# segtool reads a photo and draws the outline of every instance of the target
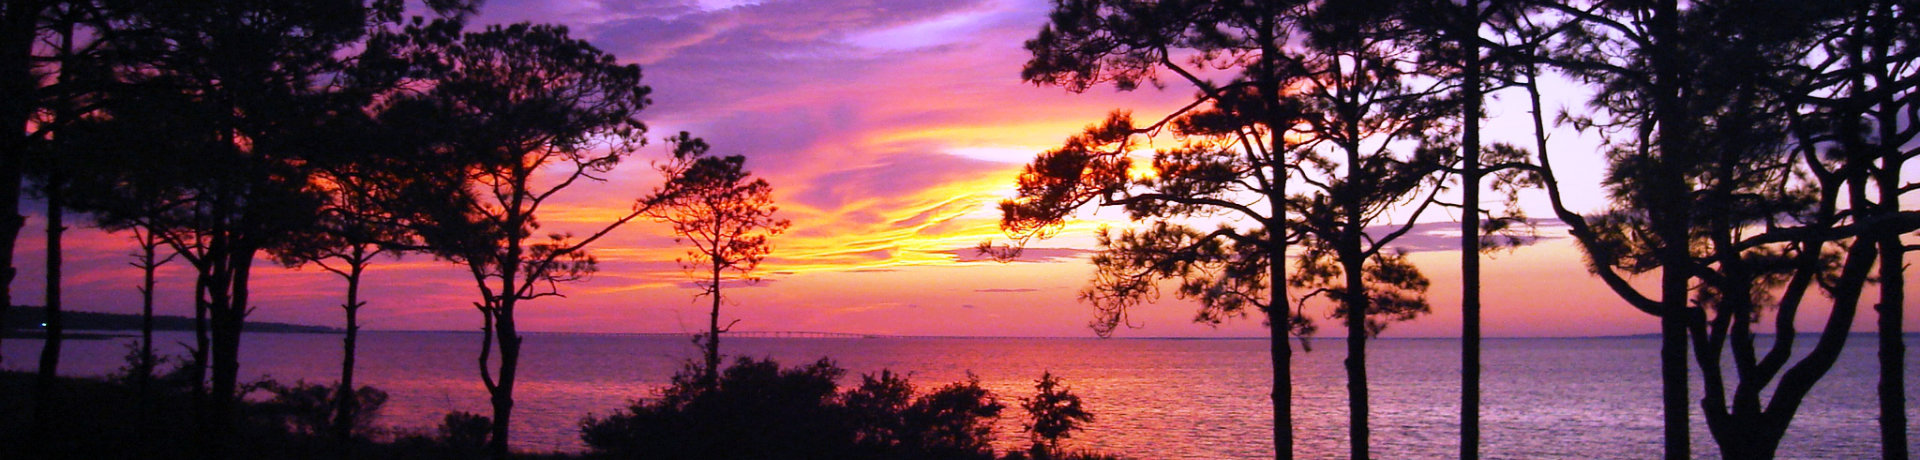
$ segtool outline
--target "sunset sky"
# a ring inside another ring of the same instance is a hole
[[[1080,94],[1022,83],[1018,75],[1027,55],[1020,45],[1040,28],[1049,7],[1045,0],[594,1],[491,0],[483,8],[478,23],[548,22],[570,25],[573,34],[643,68],[657,104],[640,113],[656,140],[683,129],[708,140],[716,153],[748,155],[747,167],[773,184],[780,215],[794,222],[760,271],[763,282],[729,288],[722,321],[739,318],[738,330],[800,330],[913,335],[1088,336],[1092,308],[1075,300],[1091,271],[1086,257],[1098,225],[1120,222],[1117,212],[1083,214],[1056,238],[1034,242],[1027,259],[1009,264],[979,260],[971,249],[985,239],[1001,240],[994,203],[1012,193],[1014,176],[1025,162],[1116,108],[1157,115],[1179,106],[1193,91],[1180,85],[1122,93],[1103,86]],[[562,287],[565,298],[528,302],[518,311],[523,330],[581,332],[689,332],[704,328],[704,304],[675,260],[685,254],[661,224],[625,226],[594,250],[603,265],[593,280]],[[1625,306],[1585,269],[1560,227],[1542,224],[1538,245],[1494,255],[1485,264],[1486,331],[1489,336],[1609,335],[1656,332],[1656,321]],[[376,330],[477,330],[481,321],[472,306],[478,295],[464,270],[429,256],[377,261],[366,287],[362,324]],[[128,265],[135,248],[128,234],[106,234],[73,222],[66,250],[68,309],[137,313],[139,270]],[[1431,212],[1403,247],[1432,280],[1433,315],[1388,329],[1388,337],[1457,336],[1460,288],[1453,212]],[[341,279],[317,268],[281,269],[262,259],[254,276],[255,320],[340,326]],[[610,182],[576,185],[543,217],[548,229],[589,230],[659,182],[647,161],[666,155],[658,142],[616,170]],[[1136,329],[1120,329],[1117,336],[1265,336],[1257,317],[1213,327],[1191,324],[1192,304],[1167,296],[1135,313]],[[1564,131],[1554,135],[1556,157],[1576,210],[1595,210],[1604,205],[1597,183],[1602,168],[1590,138]],[[35,212],[17,246],[16,304],[40,304],[45,221]],[[183,261],[167,266],[160,289],[161,312],[190,316],[191,276]],[[1491,106],[1491,138],[1516,140],[1529,134],[1517,95]],[[1562,86],[1549,103],[1577,110],[1582,95]],[[1824,324],[1824,308],[1803,312],[1802,330]],[[1526,199],[1532,217],[1551,217],[1537,195]],[[1874,318],[1867,300],[1854,329],[1868,331]],[[1340,334],[1320,309],[1325,334]],[[1908,330],[1920,329],[1920,315],[1908,315]]]

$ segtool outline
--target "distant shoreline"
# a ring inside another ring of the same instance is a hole
[[[134,334],[104,333],[99,331],[136,332],[141,329],[142,319],[141,315],[69,310],[61,312],[65,330],[64,338],[82,340],[130,337]],[[14,306],[7,311],[7,329],[2,336],[9,338],[39,338],[45,335],[40,326],[45,319],[44,308],[36,306]],[[270,322],[249,322],[245,325],[245,332],[331,334],[344,333],[343,329],[331,327]],[[195,329],[193,318],[171,315],[154,315],[154,331],[191,331]]]
[[[68,339],[90,340],[132,337],[140,330],[141,315],[68,310],[63,312]],[[1007,339],[1028,340],[1100,340],[1093,336],[960,336],[876,334],[831,332],[791,332],[803,335],[822,335],[827,337],[800,336],[782,337],[757,336],[752,334],[769,334],[765,331],[738,331],[732,339],[830,339],[853,340],[878,339],[993,340]],[[3,338],[42,338],[44,333],[36,326],[44,319],[43,308],[35,306],[15,306],[7,313],[9,329],[0,334]],[[244,328],[246,333],[343,334],[343,329],[335,327],[286,323],[249,321]],[[529,331],[522,334],[628,337],[689,337],[694,332],[569,332]],[[1545,337],[1486,337],[1485,340],[1582,340],[1605,339],[1655,339],[1658,333],[1639,334]],[[1150,336],[1132,337],[1111,337],[1115,340],[1208,341],[1268,340],[1264,337]],[[154,315],[155,331],[193,331],[193,318],[174,315]],[[387,330],[361,329],[366,333],[428,333],[479,334],[478,330]],[[1390,341],[1458,341],[1459,337],[1389,337],[1372,339]],[[1818,336],[1818,332],[1802,332],[1801,337]],[[1341,340],[1340,336],[1318,337],[1322,340]],[[1874,332],[1852,332],[1857,336],[1871,336]],[[1904,334],[1912,338],[1920,338],[1920,331]],[[1767,333],[1756,335],[1763,338],[1775,335]]]

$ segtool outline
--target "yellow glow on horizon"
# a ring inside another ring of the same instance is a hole
[[[1128,165],[1128,169],[1126,173],[1129,179],[1135,181],[1144,181],[1158,178],[1159,172],[1151,159],[1154,152],[1147,150],[1136,150],[1128,153],[1131,160]]]

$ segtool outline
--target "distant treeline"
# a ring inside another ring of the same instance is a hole
[[[136,314],[123,314],[67,310],[62,312],[65,328],[71,330],[96,330],[137,331],[141,329],[141,316]],[[7,319],[5,323],[9,328],[9,336],[14,331],[36,331],[45,319],[44,308],[36,306],[16,306],[6,311]],[[249,322],[246,327],[249,332],[288,333],[341,333],[341,329],[332,327],[266,322]],[[194,318],[169,315],[154,315],[154,329],[165,331],[194,331]]]

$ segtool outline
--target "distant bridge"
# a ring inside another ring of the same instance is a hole
[[[898,338],[898,336],[892,336],[875,334],[811,331],[729,331],[721,333],[725,337],[761,338]]]
[[[895,339],[907,338],[911,339],[928,338],[966,338],[962,337],[928,335],[924,336],[836,332],[812,331],[774,331],[745,330],[722,332],[723,338],[796,338],[819,339],[874,339],[878,338]],[[641,335],[688,336],[694,336],[702,333],[650,333]]]

